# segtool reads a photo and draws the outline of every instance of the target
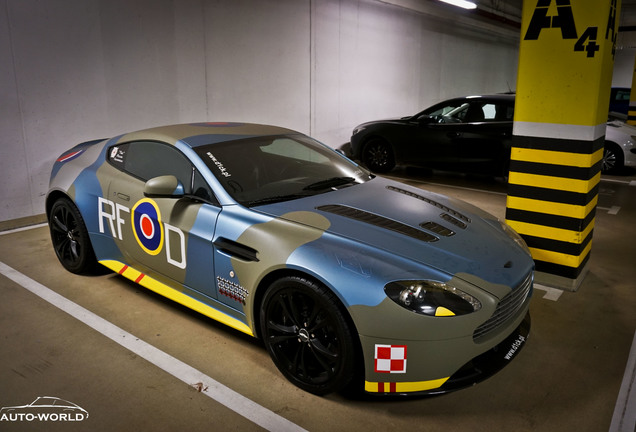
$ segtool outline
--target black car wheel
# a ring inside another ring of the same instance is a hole
[[[619,147],[615,144],[611,142],[606,142],[602,161],[602,169],[601,167],[603,173],[613,173],[619,170],[623,167],[623,155]]]
[[[274,282],[265,294],[261,307],[261,329],[264,342],[276,366],[287,379],[300,388],[313,394],[322,395],[343,389],[353,377],[354,371],[355,344],[353,340],[352,332],[343,313],[338,299],[322,285],[309,280],[297,277],[285,277]]]
[[[63,266],[69,271],[77,274],[88,273],[94,270],[96,266],[96,260],[84,221],[75,205],[68,198],[60,198],[52,206],[49,217],[49,226],[53,245],[56,255]]]
[[[362,156],[362,161],[366,167],[375,172],[383,173],[392,170],[395,166],[395,160],[392,148],[388,142],[380,138],[374,138],[364,145]]]

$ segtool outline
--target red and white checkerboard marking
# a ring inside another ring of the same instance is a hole
[[[375,344],[375,371],[381,373],[406,373],[407,355],[407,345],[387,345]]]

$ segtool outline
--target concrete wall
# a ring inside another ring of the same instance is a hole
[[[300,130],[336,147],[348,141],[353,126],[367,120],[411,114],[443,98],[470,93],[500,92],[515,87],[518,50],[518,41],[495,36],[377,0],[0,0],[0,222],[42,213],[51,166],[58,155],[78,142],[157,125],[195,121],[240,121],[269,123]]]
[[[624,47],[620,49],[617,49],[614,62],[614,71],[612,85],[614,87],[626,87],[631,88],[634,74],[634,67],[636,55],[636,48],[630,47]]]

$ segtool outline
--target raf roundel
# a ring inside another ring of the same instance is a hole
[[[159,209],[154,201],[147,199],[142,199],[132,208],[132,222],[133,232],[138,243],[145,252],[151,255],[156,255],[162,250],[164,236],[160,213]]]

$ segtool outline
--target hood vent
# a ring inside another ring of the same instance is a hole
[[[425,229],[439,235],[447,237],[454,236],[455,232],[435,222],[430,221],[430,222],[421,223],[420,226]]]
[[[334,214],[352,219],[386,229],[426,242],[434,242],[440,239],[428,233],[391,219],[368,212],[350,207],[341,205],[323,205],[315,208],[318,210]]]
[[[455,218],[449,214],[447,213],[442,213],[440,216],[442,219],[452,224],[461,229],[466,229],[467,225],[467,224]]]
[[[415,198],[425,202],[436,207],[453,216],[467,223],[471,223],[471,219],[457,211],[450,208],[442,204],[430,199],[412,192],[399,188],[392,186],[387,186],[387,189],[393,191]]]

